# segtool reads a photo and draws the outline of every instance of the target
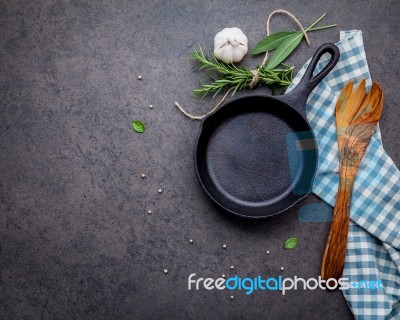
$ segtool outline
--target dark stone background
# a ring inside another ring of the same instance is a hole
[[[299,68],[321,43],[338,41],[339,29],[362,29],[371,73],[382,86],[385,94],[385,105],[381,125],[385,148],[396,163],[400,165],[399,120],[399,29],[400,1],[265,1],[253,0],[157,1],[1,0],[0,5],[0,279],[0,319],[352,319],[351,314],[340,292],[310,291],[293,291],[284,296],[277,292],[235,293],[235,301],[230,300],[228,291],[187,291],[187,276],[194,272],[200,276],[218,277],[222,274],[278,276],[282,265],[286,276],[317,277],[329,223],[300,223],[297,218],[298,206],[276,218],[260,221],[236,219],[219,212],[204,195],[195,178],[192,157],[192,150],[199,123],[188,120],[174,108],[173,102],[178,101],[196,113],[206,112],[215,102],[210,99],[199,100],[191,93],[202,77],[187,59],[189,52],[199,43],[206,50],[212,49],[214,35],[225,26],[239,26],[248,35],[251,47],[264,36],[265,15],[280,7],[293,11],[306,26],[326,12],[323,24],[338,23],[337,28],[310,34],[312,48],[303,43],[289,61]],[[295,27],[286,18],[278,17],[273,20],[272,32]],[[300,244],[294,251],[284,251],[281,244],[290,236],[299,236]],[[132,119],[142,119],[146,125],[146,132],[139,136],[129,128]],[[262,59],[247,57],[245,64],[253,68]],[[319,202],[312,195],[305,202]],[[139,176],[142,172],[148,175],[143,181]],[[234,273],[228,269],[230,265],[236,266]],[[165,190],[160,196],[157,192],[159,187]],[[194,239],[193,246],[188,243],[189,237]],[[143,81],[136,80],[139,74],[143,75]],[[223,242],[229,246],[227,250],[222,249]],[[263,88],[257,92],[270,92]]]

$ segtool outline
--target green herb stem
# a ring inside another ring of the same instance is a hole
[[[313,24],[306,29],[304,30],[307,32],[312,31],[316,31],[325,29],[329,28],[336,27],[336,24],[324,26],[319,27],[315,27],[326,15],[326,13],[324,13],[321,17],[316,20]]]
[[[330,28],[338,26],[335,24],[333,24],[331,25],[324,26],[312,28],[311,29],[307,29],[307,32],[314,31],[316,31]]]
[[[324,13],[321,17],[316,20],[313,24],[306,29],[306,31],[307,31],[312,28],[320,22],[326,15],[326,13]]]

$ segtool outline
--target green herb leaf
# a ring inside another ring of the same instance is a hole
[[[268,51],[276,49],[287,37],[293,34],[299,32],[277,32],[265,38],[258,43],[255,47],[252,52],[252,54],[259,54]]]
[[[132,128],[135,132],[139,133],[143,133],[145,131],[145,127],[143,123],[142,122],[138,120],[134,120],[133,122],[132,120]]]
[[[282,62],[289,56],[300,43],[304,35],[301,31],[291,35],[286,38],[274,52],[271,57],[269,61],[268,60],[267,68],[272,69],[279,65]]]
[[[298,238],[294,237],[287,239],[284,244],[284,248],[287,250],[290,250],[296,247],[298,242]]]

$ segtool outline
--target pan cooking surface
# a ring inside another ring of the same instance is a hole
[[[277,197],[283,197],[290,189],[292,184],[287,153],[286,138],[287,134],[292,131],[288,124],[277,116],[264,112],[256,112],[250,113],[246,112],[232,117],[218,126],[210,138],[206,152],[206,160],[209,171],[218,189],[238,201],[255,203],[273,201]],[[301,165],[301,158],[299,158],[297,165]],[[276,135],[276,130],[279,130],[279,135]]]

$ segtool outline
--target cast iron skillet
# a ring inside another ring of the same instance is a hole
[[[195,149],[194,157],[196,173],[199,183],[206,193],[214,202],[227,211],[241,216],[258,218],[270,216],[287,210],[310,193],[317,165],[318,154],[316,140],[306,118],[305,107],[308,96],[315,87],[332,69],[336,64],[340,55],[338,48],[334,44],[328,43],[321,46],[314,55],[302,79],[295,89],[289,93],[281,96],[252,95],[231,100],[203,121]],[[331,55],[329,62],[318,74],[312,75],[317,63],[325,52]]]

